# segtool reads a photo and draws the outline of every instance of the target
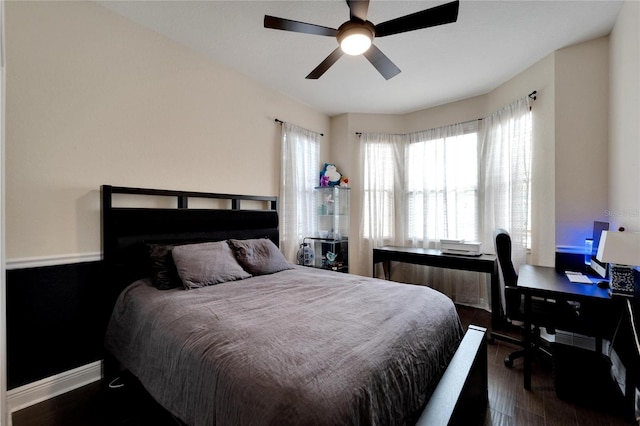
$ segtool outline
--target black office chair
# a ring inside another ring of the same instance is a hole
[[[506,230],[498,228],[494,232],[495,249],[505,285],[504,293],[505,299],[505,313],[508,321],[523,321],[524,299],[518,290],[517,285],[518,277],[511,260],[512,248],[511,237]],[[559,307],[554,301],[542,300],[533,298],[531,305],[531,317],[533,342],[534,348],[548,356],[552,355],[541,345],[540,328],[544,326],[549,334],[555,334],[555,326],[570,322],[568,317],[575,315],[575,311],[568,304],[562,303],[563,307]],[[509,354],[504,360],[506,367],[512,367],[514,359],[524,356],[524,349],[520,349]],[[512,339],[503,339],[510,342],[524,347],[524,340]]]

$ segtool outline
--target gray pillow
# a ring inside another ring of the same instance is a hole
[[[220,283],[244,279],[251,277],[239,264],[229,246],[225,241],[184,245],[174,247],[171,252],[179,276],[185,288],[190,289],[213,285]]]
[[[286,260],[276,245],[271,240],[264,238],[262,239],[234,240],[235,239],[228,240],[228,244],[232,249],[238,261],[246,271],[254,275],[259,275],[270,274],[284,270],[293,269],[292,265]]]

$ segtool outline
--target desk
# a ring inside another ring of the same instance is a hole
[[[531,354],[532,350],[531,319],[531,300],[532,296],[561,300],[567,300],[592,303],[611,303],[612,299],[606,289],[602,289],[594,284],[571,283],[565,274],[558,272],[555,268],[529,265],[522,265],[519,270],[518,279],[518,287],[524,296],[524,387],[529,390],[531,386]]]
[[[492,329],[498,329],[502,322],[500,289],[497,257],[495,255],[467,256],[444,254],[439,250],[420,248],[389,246],[373,249],[373,274],[375,278],[375,264],[382,262],[385,278],[390,280],[390,265],[391,261],[452,269],[478,272],[491,274],[491,281]]]

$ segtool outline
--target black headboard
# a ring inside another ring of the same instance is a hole
[[[123,187],[104,185],[100,188],[102,192],[102,238],[103,260],[109,287],[117,294],[130,283],[148,275],[147,253],[145,243],[161,242],[166,243],[219,241],[231,238],[240,239],[268,237],[277,245],[279,244],[278,222],[278,196],[254,196],[197,192]],[[142,201],[146,197],[169,197],[175,199],[175,207],[165,208],[137,207],[121,207],[126,201],[137,200]],[[222,208],[189,208],[189,199],[206,199],[227,200],[219,202],[226,205]],[[135,197],[117,200],[118,207],[114,207],[114,197],[118,194],[127,194]],[[252,209],[241,209],[241,201],[251,202]]]

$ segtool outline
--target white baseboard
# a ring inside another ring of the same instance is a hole
[[[92,383],[101,379],[102,371],[102,361],[98,361],[31,383],[7,391],[7,409],[10,414],[14,412],[86,385]]]

